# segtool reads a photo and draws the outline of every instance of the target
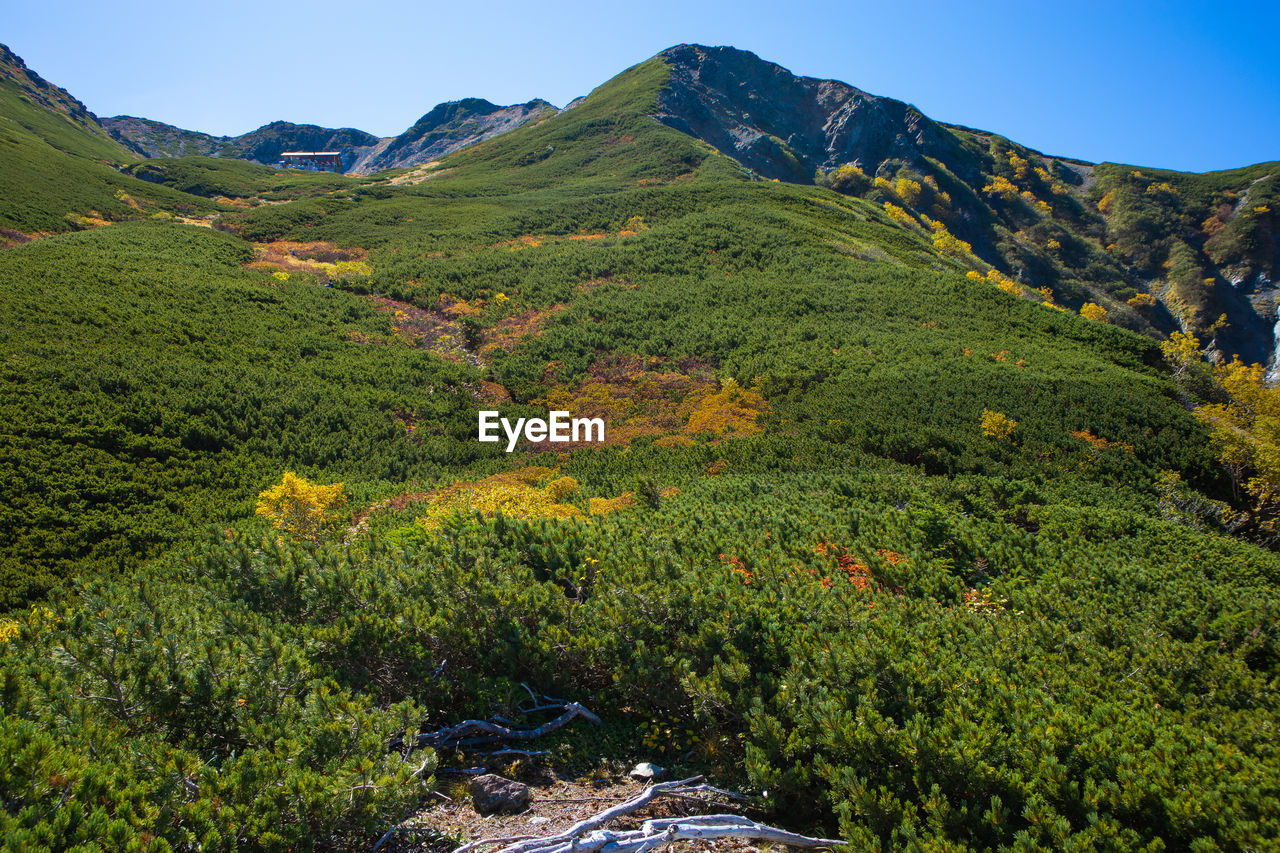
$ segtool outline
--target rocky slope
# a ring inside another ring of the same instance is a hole
[[[385,169],[406,167],[425,163],[480,141],[556,114],[557,108],[539,98],[524,104],[499,106],[478,97],[439,104],[399,136],[382,140],[368,150],[362,151],[348,171],[357,174],[368,174]]]
[[[755,176],[804,183],[819,181],[834,189],[882,203],[902,224],[932,234],[936,246],[964,255],[970,251],[1021,287],[1043,291],[1071,311],[1091,302],[1106,308],[1109,322],[1158,336],[1180,327],[1211,341],[1220,355],[1274,362],[1280,222],[1280,163],[1200,175],[1052,158],[993,133],[937,123],[907,103],[866,93],[843,82],[798,76],[751,53],[730,47],[679,45],[658,54],[670,73],[653,118],[702,140],[739,162]]]
[[[872,174],[889,160],[918,165],[925,156],[938,159],[956,174],[970,179],[978,174],[977,158],[952,134],[908,104],[889,98],[873,96],[843,82],[798,76],[745,50],[682,44],[660,53],[672,75],[660,98],[657,120],[702,139],[765,177],[786,180],[810,180],[816,170],[852,162]]]

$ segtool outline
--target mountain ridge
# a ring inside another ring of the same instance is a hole
[[[148,158],[192,156],[227,157],[276,166],[281,152],[289,150],[339,150],[345,152],[344,172],[365,176],[378,171],[420,165],[480,141],[558,112],[549,102],[538,98],[522,104],[500,106],[481,98],[467,98],[437,104],[401,134],[385,138],[354,128],[331,128],[276,120],[239,136],[216,136],[141,117],[121,115],[98,120],[111,136],[133,151]]]

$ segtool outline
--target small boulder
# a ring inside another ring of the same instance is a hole
[[[648,781],[659,778],[665,769],[648,762],[643,762],[636,765],[630,773],[631,778],[641,780]]]
[[[471,779],[469,785],[474,807],[479,814],[484,815],[500,813],[505,814],[516,814],[524,811],[529,807],[531,796],[528,786],[494,774],[485,774]]]

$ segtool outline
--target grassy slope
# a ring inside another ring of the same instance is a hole
[[[653,61],[624,73],[570,112],[461,152],[447,160],[442,175],[410,189],[369,188],[340,203],[324,199],[255,211],[244,220],[244,233],[255,238],[329,239],[373,248],[373,289],[432,308],[443,293],[469,300],[500,291],[511,298],[504,315],[567,305],[539,334],[508,353],[495,353],[493,376],[522,400],[536,400],[548,390],[544,367],[557,362],[556,383],[573,385],[602,351],[699,360],[744,383],[763,381],[789,429],[918,462],[924,457],[948,470],[979,465],[972,436],[982,408],[1004,411],[1023,423],[1027,451],[1079,448],[1067,431],[1089,428],[1135,446],[1142,461],[1199,475],[1208,465],[1198,427],[1174,400],[1172,387],[1156,377],[1157,349],[1141,338],[1014,297],[962,276],[963,264],[936,255],[926,236],[890,221],[879,207],[819,189],[746,180],[732,162],[646,117],[666,73],[662,64]],[[616,234],[638,215],[648,230],[622,237]],[[544,237],[543,244],[515,250],[508,242],[526,236]],[[504,313],[488,311],[477,323],[499,323]],[[585,233],[602,239],[572,240]]]
[[[281,284],[263,272],[239,268],[251,256],[243,242],[208,229],[158,223],[129,223],[31,243],[0,253],[0,304],[7,319],[0,342],[4,354],[3,503],[4,600],[13,605],[72,569],[117,568],[145,557],[196,525],[249,512],[249,500],[287,465],[376,479],[430,478],[468,445],[435,446],[410,444],[392,412],[420,407],[444,418],[472,402],[445,391],[428,400],[419,387],[424,380],[456,385],[463,372],[425,353],[400,346],[363,347],[344,340],[352,331],[386,336],[388,322],[360,297],[308,283]]]
[[[547,312],[540,332],[506,344],[481,371],[446,364],[417,348],[347,343],[348,331],[388,338],[388,322],[357,295],[241,268],[249,249],[228,234],[143,222],[45,240],[0,254],[4,331],[6,525],[10,574],[124,567],[79,581],[22,622],[0,665],[3,830],[15,847],[103,840],[215,850],[366,846],[424,798],[397,757],[378,750],[396,730],[511,709],[522,681],[591,703],[617,727],[606,745],[621,759],[660,759],[751,790],[772,819],[887,848],[1251,849],[1276,836],[1277,559],[1215,531],[1204,498],[1161,482],[1162,468],[1211,484],[1205,435],[1179,403],[1150,340],[1031,303],[967,278],[918,231],[892,222],[879,206],[813,188],[749,182],[732,162],[645,117],[666,72],[653,61],[621,74],[574,110],[450,156],[438,176],[412,187],[369,186],[239,213],[232,224],[251,239],[323,239],[370,248],[374,275],[359,286],[435,308],[443,294],[485,304],[468,322],[481,340],[519,312]],[[764,436],[664,450],[649,441],[534,460],[479,451],[470,436],[476,403],[462,384],[497,379],[531,412],[544,394],[574,390],[597,362],[631,354],[671,372],[688,363],[760,388],[773,409]],[[579,482],[578,503],[651,484],[680,488],[658,505],[583,522],[454,521],[438,539],[414,530],[415,504],[374,516],[371,541],[317,552],[261,540],[262,526],[242,519],[256,491],[291,466],[350,486],[361,506],[452,474],[532,461],[552,463]],[[176,549],[132,574],[127,565],[204,521],[228,522],[235,532]],[[1011,440],[983,437],[976,421],[986,407],[1020,421]],[[412,443],[395,415],[407,409],[428,425]],[[1067,433],[1087,428],[1114,443],[1095,449]]]
[[[134,218],[158,210],[189,212],[213,210],[212,203],[119,173],[116,168],[134,157],[116,142],[60,114],[32,103],[14,82],[0,79],[0,158],[6,166],[0,172],[0,226],[25,232],[63,232],[75,227],[66,215],[95,213],[105,219]]]
[[[187,156],[145,161],[128,168],[131,174],[179,191],[208,198],[223,196],[234,198],[259,197],[270,202],[340,191],[367,182],[332,173],[280,169],[240,160],[199,156]]]

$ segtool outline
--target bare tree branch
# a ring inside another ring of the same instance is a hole
[[[532,740],[562,727],[575,718],[581,717],[593,725],[601,725],[600,719],[576,701],[562,705],[563,713],[558,717],[537,727],[527,728],[517,728],[483,720],[467,720],[452,726],[442,728],[434,732],[420,733],[414,742],[417,748],[428,747],[441,748],[473,746],[503,741],[517,741]]]
[[[809,837],[759,823],[741,815],[717,814],[646,820],[638,830],[612,830],[604,828],[608,823],[641,810],[660,797],[698,800],[693,794],[706,793],[738,799],[742,796],[702,783],[702,777],[696,776],[687,779],[652,785],[636,796],[580,821],[564,831],[544,837],[515,836],[477,840],[456,848],[452,853],[468,853],[481,847],[508,844],[497,853],[643,853],[681,841],[705,841],[723,838],[735,838],[807,849],[838,847],[847,843],[839,840]]]

